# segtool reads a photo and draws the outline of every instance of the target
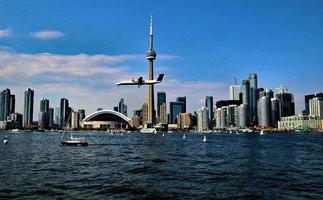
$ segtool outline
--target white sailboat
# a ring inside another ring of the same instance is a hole
[[[5,138],[3,141],[4,144],[8,144],[8,140],[6,135]]]
[[[204,135],[203,142],[206,143],[207,141],[207,139],[206,135]]]
[[[186,135],[184,133],[183,135],[183,139],[186,139]]]
[[[86,139],[82,138],[74,138],[71,130],[70,133],[70,137],[69,141],[67,138],[67,140],[63,140],[65,131],[63,131],[63,133],[61,137],[61,144],[71,146],[86,146],[88,145],[88,141]],[[66,130],[68,126],[68,122],[66,125]],[[66,121],[68,121],[71,115],[70,113],[68,120]]]
[[[141,134],[142,133],[152,133],[156,134],[157,132],[155,128],[150,128],[152,127],[148,128],[146,123],[142,129],[140,129]]]

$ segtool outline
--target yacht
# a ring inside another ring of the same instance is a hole
[[[141,134],[142,133],[152,133],[156,134],[157,132],[155,128],[153,127],[149,127],[149,129],[146,123],[142,129],[140,129]]]

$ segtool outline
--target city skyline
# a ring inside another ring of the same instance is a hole
[[[137,2],[133,7],[121,9],[121,4],[100,2],[93,4],[83,2],[77,5],[79,13],[70,9],[69,3],[65,2],[66,6],[60,8],[59,3],[45,2],[36,5],[32,2],[18,4],[13,1],[2,3],[0,23],[0,65],[1,75],[0,88],[10,88],[12,93],[16,95],[16,111],[22,113],[23,107],[23,92],[28,86],[35,91],[35,103],[43,97],[49,99],[52,107],[57,107],[61,98],[68,98],[72,107],[76,109],[84,108],[88,113],[92,113],[99,107],[111,109],[120,98],[125,98],[131,112],[140,107],[146,100],[146,89],[118,88],[113,85],[117,80],[142,76],[147,77],[147,65],[145,55],[148,46],[149,20],[150,14],[154,16],[155,47],[159,54],[155,64],[156,73],[167,73],[165,83],[155,88],[155,99],[157,91],[165,91],[167,95],[167,104],[181,96],[187,96],[187,111],[192,112],[204,105],[204,97],[213,95],[214,101],[229,99],[229,87],[237,75],[240,83],[250,73],[258,73],[258,87],[277,89],[282,82],[288,85],[291,92],[295,95],[296,113],[304,109],[304,95],[322,91],[321,66],[323,61],[320,56],[319,45],[323,39],[323,32],[318,20],[321,15],[319,8],[323,6],[317,1],[284,1],[277,5],[272,1],[243,5],[241,1],[225,2],[206,1],[201,3],[187,2],[187,11],[192,11],[195,15],[174,12],[180,9],[180,2],[175,2],[173,7],[169,9],[168,3],[154,3],[154,8]],[[49,7],[63,13],[57,18],[47,12]],[[97,15],[86,18],[80,14],[98,10]],[[48,20],[37,19],[33,13],[41,12]],[[136,14],[123,15],[123,13],[141,7]],[[92,31],[84,30],[82,23],[85,21]],[[14,9],[21,10],[14,17],[9,13]],[[35,106],[34,118],[38,115],[39,107]],[[195,11],[194,5],[206,12]],[[298,15],[300,11],[298,6],[302,7],[302,17]],[[272,20],[267,17],[271,14],[275,14]],[[254,19],[249,16],[259,16],[260,19]],[[67,22],[62,22],[62,18],[68,18]],[[239,17],[243,20],[237,26]],[[108,12],[115,9],[121,12]],[[219,11],[221,7],[227,12]],[[169,16],[162,15],[167,11]]]

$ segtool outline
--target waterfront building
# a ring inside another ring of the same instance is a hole
[[[235,100],[240,101],[241,99],[241,85],[231,85],[230,87],[229,96],[230,100]]]
[[[79,116],[79,120],[83,120],[84,119],[86,115],[85,114],[85,110],[84,109],[80,109],[78,110]]]
[[[229,105],[226,110],[227,114],[226,115],[226,124],[227,122],[226,126],[231,127],[237,127],[238,125],[238,110],[236,105]]]
[[[258,121],[258,126],[265,128],[270,127],[271,125],[271,98],[268,96],[262,96],[258,101],[257,109]]]
[[[239,126],[241,128],[247,128],[248,126],[249,113],[248,110],[249,110],[248,107],[250,105],[246,104],[241,104],[240,106],[239,104],[238,112],[239,112],[238,116]]]
[[[86,129],[90,130],[94,129],[98,130],[117,129],[123,129],[132,128],[133,126],[131,120],[126,116],[119,112],[118,112],[111,110],[101,110],[93,113],[87,116],[81,121],[80,122],[80,126],[82,129]]]
[[[60,126],[61,122],[61,120],[60,107],[55,107],[54,110],[54,126],[58,128],[62,127]]]
[[[62,98],[60,102],[60,122],[59,126],[64,129],[68,125],[69,117],[70,119],[69,113],[70,115],[69,108],[69,104],[68,99],[64,98]]]
[[[168,124],[168,116],[167,109],[167,105],[168,104],[164,103],[160,105],[160,114],[159,123],[164,124]]]
[[[310,114],[309,107],[309,100],[315,97],[319,97],[323,98],[323,94],[321,91],[320,93],[305,95],[305,114],[308,115]]]
[[[22,127],[23,115],[19,113],[11,113],[8,117],[7,124],[7,128],[10,129],[21,129]]]
[[[79,112],[73,111],[71,113],[71,128],[74,130],[78,130],[79,128],[79,124],[80,120],[79,116]]]
[[[212,129],[213,127],[214,112],[213,111],[213,97],[211,96],[207,96],[205,99],[205,106],[208,110],[208,114],[209,128]]]
[[[132,117],[132,123],[134,127],[138,128],[142,123],[141,122],[141,118],[140,117],[135,115],[135,116]]]
[[[208,112],[207,108],[203,107],[202,108],[198,110],[197,115],[197,130],[200,132],[207,131],[209,130],[208,125],[209,125],[208,118]]]
[[[40,105],[39,118],[39,128],[44,129],[48,129],[49,127],[49,100],[47,99],[42,98],[40,101]]]
[[[11,94],[10,97],[10,98],[9,113],[12,114],[10,113],[15,113],[15,95]]]
[[[160,123],[161,116],[161,112],[160,109],[162,104],[166,104],[166,93],[164,92],[157,92],[157,112],[158,122]]]
[[[256,125],[257,121],[257,88],[258,90],[257,81],[257,74],[255,73],[251,73],[253,74],[249,74],[249,81],[250,85],[249,92],[249,99],[250,115],[251,123],[254,125]],[[245,103],[244,101],[243,103]]]
[[[271,98],[271,122],[273,127],[277,127],[278,126],[277,122],[279,121],[279,112],[280,114],[279,107],[279,100],[275,98]]]
[[[29,88],[24,92],[24,106],[23,123],[23,127],[27,128],[31,126],[33,121],[33,115],[34,97],[34,91]]]
[[[312,116],[317,116],[321,119],[323,119],[323,98],[319,97],[315,97],[309,100],[309,115]]]
[[[172,124],[177,124],[177,117],[180,113],[184,113],[184,103],[182,102],[178,102],[179,101],[175,102],[171,102],[169,104],[171,105],[169,106],[170,112],[170,116],[169,123]]]
[[[6,88],[8,89],[3,90],[0,94],[0,121],[6,121],[8,116],[9,116],[10,112],[10,98],[11,96],[10,89]]]
[[[177,128],[183,130],[187,130],[191,129],[192,125],[192,118],[191,113],[181,113],[178,115],[177,122]]]
[[[218,129],[222,128],[221,125],[221,108],[216,108],[215,111],[215,127]]]
[[[143,124],[147,124],[148,122],[148,104],[146,103],[144,103],[142,109],[142,116]]]
[[[223,128],[227,128],[228,126],[228,121],[227,123],[228,116],[227,118],[228,111],[227,113],[228,107],[229,106],[225,106],[221,108],[221,123],[220,127]]]
[[[149,49],[146,54],[146,57],[149,62],[149,80],[153,80],[154,78],[154,63],[153,63],[156,58],[157,55],[153,47],[153,27],[152,18],[151,16],[150,27],[150,42]],[[148,118],[146,122],[149,124],[154,124],[155,122],[155,118],[154,95],[154,86],[155,85],[151,84],[149,85],[148,86]]]
[[[301,115],[297,116],[282,117],[280,122],[279,120],[278,122],[278,130],[283,131],[313,131],[322,130],[322,121],[319,117],[315,116],[314,116]]]
[[[54,108],[49,108],[49,113],[48,111],[49,115],[49,128],[54,128]]]
[[[182,102],[183,104],[183,111],[181,112],[185,113],[186,111],[186,96],[182,97],[177,97],[176,101],[178,102]]]
[[[295,107],[294,98],[293,94],[289,93],[287,93],[287,89],[283,89],[277,94],[276,95],[276,99],[278,99],[280,104],[279,106],[280,110],[280,118],[283,117],[291,116],[295,115]]]
[[[127,116],[127,107],[125,103],[124,104],[124,100],[122,97],[119,102],[119,107],[118,108],[119,112],[126,116]]]

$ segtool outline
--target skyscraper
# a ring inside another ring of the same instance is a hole
[[[160,123],[160,120],[161,116],[160,106],[165,103],[166,103],[166,93],[164,92],[157,92],[157,116],[159,120]]]
[[[167,105],[168,104],[164,103],[160,105],[160,114],[159,123],[163,124],[167,124],[168,122],[167,106]]]
[[[249,101],[250,115],[251,121],[254,125],[257,121],[257,74],[255,73],[251,73],[253,74],[249,74],[250,92]]]
[[[119,112],[126,116],[127,116],[127,107],[125,103],[124,104],[124,100],[122,97],[119,102],[119,104],[118,108]]]
[[[321,119],[323,119],[323,98],[319,97],[315,97],[309,100],[309,113],[310,111],[309,115],[312,116],[316,116],[320,118]]]
[[[271,98],[271,122],[273,127],[277,127],[278,124],[277,123],[279,120],[279,112],[280,114],[279,107],[279,100],[275,98]]]
[[[49,115],[49,128],[54,128],[54,108],[49,108],[49,113],[48,111]]]
[[[142,109],[142,114],[143,124],[147,124],[148,122],[148,104],[146,103],[144,103]]]
[[[49,127],[49,100],[47,99],[42,98],[40,101],[40,105],[39,120],[39,127],[43,129],[48,129]]]
[[[7,117],[9,116],[10,112],[10,99],[11,95],[10,93],[10,89],[6,88],[8,89],[3,90],[0,94],[0,121],[7,121]]]
[[[169,104],[171,105],[169,106],[170,112],[170,116],[169,123],[172,124],[177,124],[177,117],[180,113],[184,113],[184,103],[182,102],[178,102],[179,101],[175,102],[171,102]]]
[[[246,126],[248,126],[250,125],[250,121],[255,119],[251,119],[250,106],[250,87],[249,80],[244,80],[243,79],[241,88],[242,98],[242,104],[244,104],[244,109],[247,109],[248,113],[247,111],[247,116],[245,116],[247,121],[246,122]],[[254,114],[253,117],[255,117]]]
[[[308,115],[309,115],[309,100],[315,97],[319,97],[323,98],[323,94],[321,91],[320,93],[305,95],[305,114]]]
[[[26,127],[32,125],[33,119],[33,114],[34,96],[34,91],[29,88],[24,92],[24,109],[23,122],[23,126]]]
[[[61,116],[60,109],[61,111],[60,107],[55,107],[54,110],[54,121],[55,127],[60,128],[61,128]]]
[[[60,102],[60,127],[64,129],[65,127],[66,129],[66,126],[69,120],[69,104],[68,99],[64,98],[62,98]]]
[[[78,110],[79,116],[79,120],[83,120],[86,116],[85,114],[85,110],[84,109],[80,109]]]
[[[214,118],[213,105],[213,97],[211,96],[207,96],[205,99],[205,106],[208,110],[208,116],[209,128],[212,128],[213,118]]]
[[[209,126],[208,117],[208,112],[207,108],[203,107],[202,108],[198,110],[197,115],[197,129],[199,132],[206,131],[207,131]]]
[[[270,96],[262,96],[258,101],[257,109],[258,119],[258,125],[262,127],[266,128],[271,126],[271,100]]]
[[[183,104],[183,113],[187,112],[186,111],[186,96],[182,97],[177,97],[176,101],[178,102],[182,102]]]
[[[230,100],[241,100],[240,97],[241,89],[241,85],[231,85],[230,88]]]
[[[10,96],[10,100],[9,113],[12,114],[10,113],[15,113],[15,95],[11,94]]]
[[[280,119],[282,118],[280,117],[286,117],[295,115],[295,107],[294,98],[293,94],[289,93],[288,94],[286,90],[279,91],[281,92],[277,94],[276,93],[276,97],[279,101]]]
[[[149,62],[149,80],[153,80],[154,78],[154,71],[153,62],[156,58],[156,52],[154,51],[153,44],[153,27],[152,18],[151,16],[150,27],[150,45],[149,49],[146,54],[146,57]],[[148,118],[147,122],[150,124],[154,124],[155,123],[155,119],[154,112],[155,111],[154,106],[154,85],[152,84],[150,85],[148,85]]]

